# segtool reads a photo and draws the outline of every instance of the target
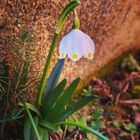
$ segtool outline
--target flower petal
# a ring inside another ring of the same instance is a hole
[[[64,37],[63,38],[60,43],[59,50],[59,57],[61,58],[65,58],[67,54],[73,61],[78,61],[84,54],[84,58],[85,57],[89,59],[93,59],[94,55],[95,47],[94,43],[90,37],[89,36],[78,29],[75,29],[73,30]]]
[[[72,50],[68,50],[68,56],[72,59],[70,60],[77,61],[81,58],[83,53],[82,54],[82,49],[80,47],[75,45]]]
[[[95,46],[95,45],[91,38],[86,34],[85,33],[83,48],[82,46],[83,50],[83,53],[84,57],[88,58],[86,59],[92,60],[94,58]]]
[[[60,43],[59,48],[59,58],[61,59],[66,57],[68,48],[67,45],[68,43],[66,35],[65,38],[64,36]]]
[[[75,29],[71,31],[69,35],[69,40],[70,42],[68,47],[69,49],[67,50],[68,56],[74,61],[78,61],[83,55],[82,47],[82,43],[81,39],[82,41],[81,30],[80,33],[78,29]]]

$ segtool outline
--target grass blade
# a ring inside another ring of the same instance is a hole
[[[49,140],[49,134],[47,130],[43,128],[39,127],[38,126],[39,135],[40,133],[41,140]]]

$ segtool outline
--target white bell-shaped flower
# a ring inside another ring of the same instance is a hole
[[[78,61],[83,55],[86,59],[87,58],[90,60],[94,58],[95,47],[94,43],[90,37],[86,34],[81,31],[82,30],[77,29],[73,29],[72,31],[62,38],[61,43],[60,41],[59,51],[59,55],[60,59],[65,58],[67,54],[68,56],[68,57],[74,61]]]

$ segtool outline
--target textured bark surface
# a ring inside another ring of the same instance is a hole
[[[140,48],[140,1],[138,0],[81,0],[81,4],[78,9],[78,13],[80,17],[81,21],[81,30],[90,35],[94,41],[96,45],[95,59],[92,61],[88,61],[83,58],[78,62],[74,63],[67,59],[61,78],[68,78],[71,82],[75,77],[80,76],[82,79],[86,80],[89,75],[94,74],[94,72],[100,69],[109,62],[116,58],[126,51],[136,48]],[[11,64],[12,62],[9,57],[9,50],[11,38],[19,33],[22,28],[28,28],[34,31],[35,34],[38,39],[38,44],[39,44],[36,48],[38,51],[37,60],[32,66],[36,71],[34,74],[39,77],[41,74],[44,67],[45,62],[53,34],[54,33],[58,18],[63,8],[69,2],[66,0],[5,0],[1,0],[0,3],[0,59],[1,61],[6,58]],[[62,36],[72,29],[72,13],[68,18],[68,19],[63,29]],[[57,48],[56,53],[53,59],[54,64],[58,57]]]

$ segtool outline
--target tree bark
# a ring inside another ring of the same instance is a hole
[[[89,61],[83,58],[79,61],[75,63],[67,59],[66,62],[61,79],[67,78],[70,82],[78,76],[85,80],[90,80],[90,75],[94,74],[94,72],[99,70],[111,61],[123,54],[125,52],[135,49],[140,48],[140,1],[138,0],[88,0],[81,0],[81,4],[78,10],[78,14],[81,20],[81,30],[90,35],[95,42],[96,48],[95,57],[93,61]],[[10,49],[11,39],[15,36],[24,28],[28,28],[33,31],[38,39],[38,45],[35,50],[38,50],[38,56],[37,54],[38,61],[34,62],[31,67],[36,71],[32,73],[37,77],[41,77],[42,73],[52,38],[54,32],[56,27],[57,21],[62,10],[69,1],[63,0],[1,0],[0,3],[0,60],[7,59],[10,64],[12,65],[13,60],[10,59]],[[63,29],[61,37],[72,29],[72,13],[68,18]],[[57,46],[55,55],[53,60],[54,64],[58,58],[58,48]]]

